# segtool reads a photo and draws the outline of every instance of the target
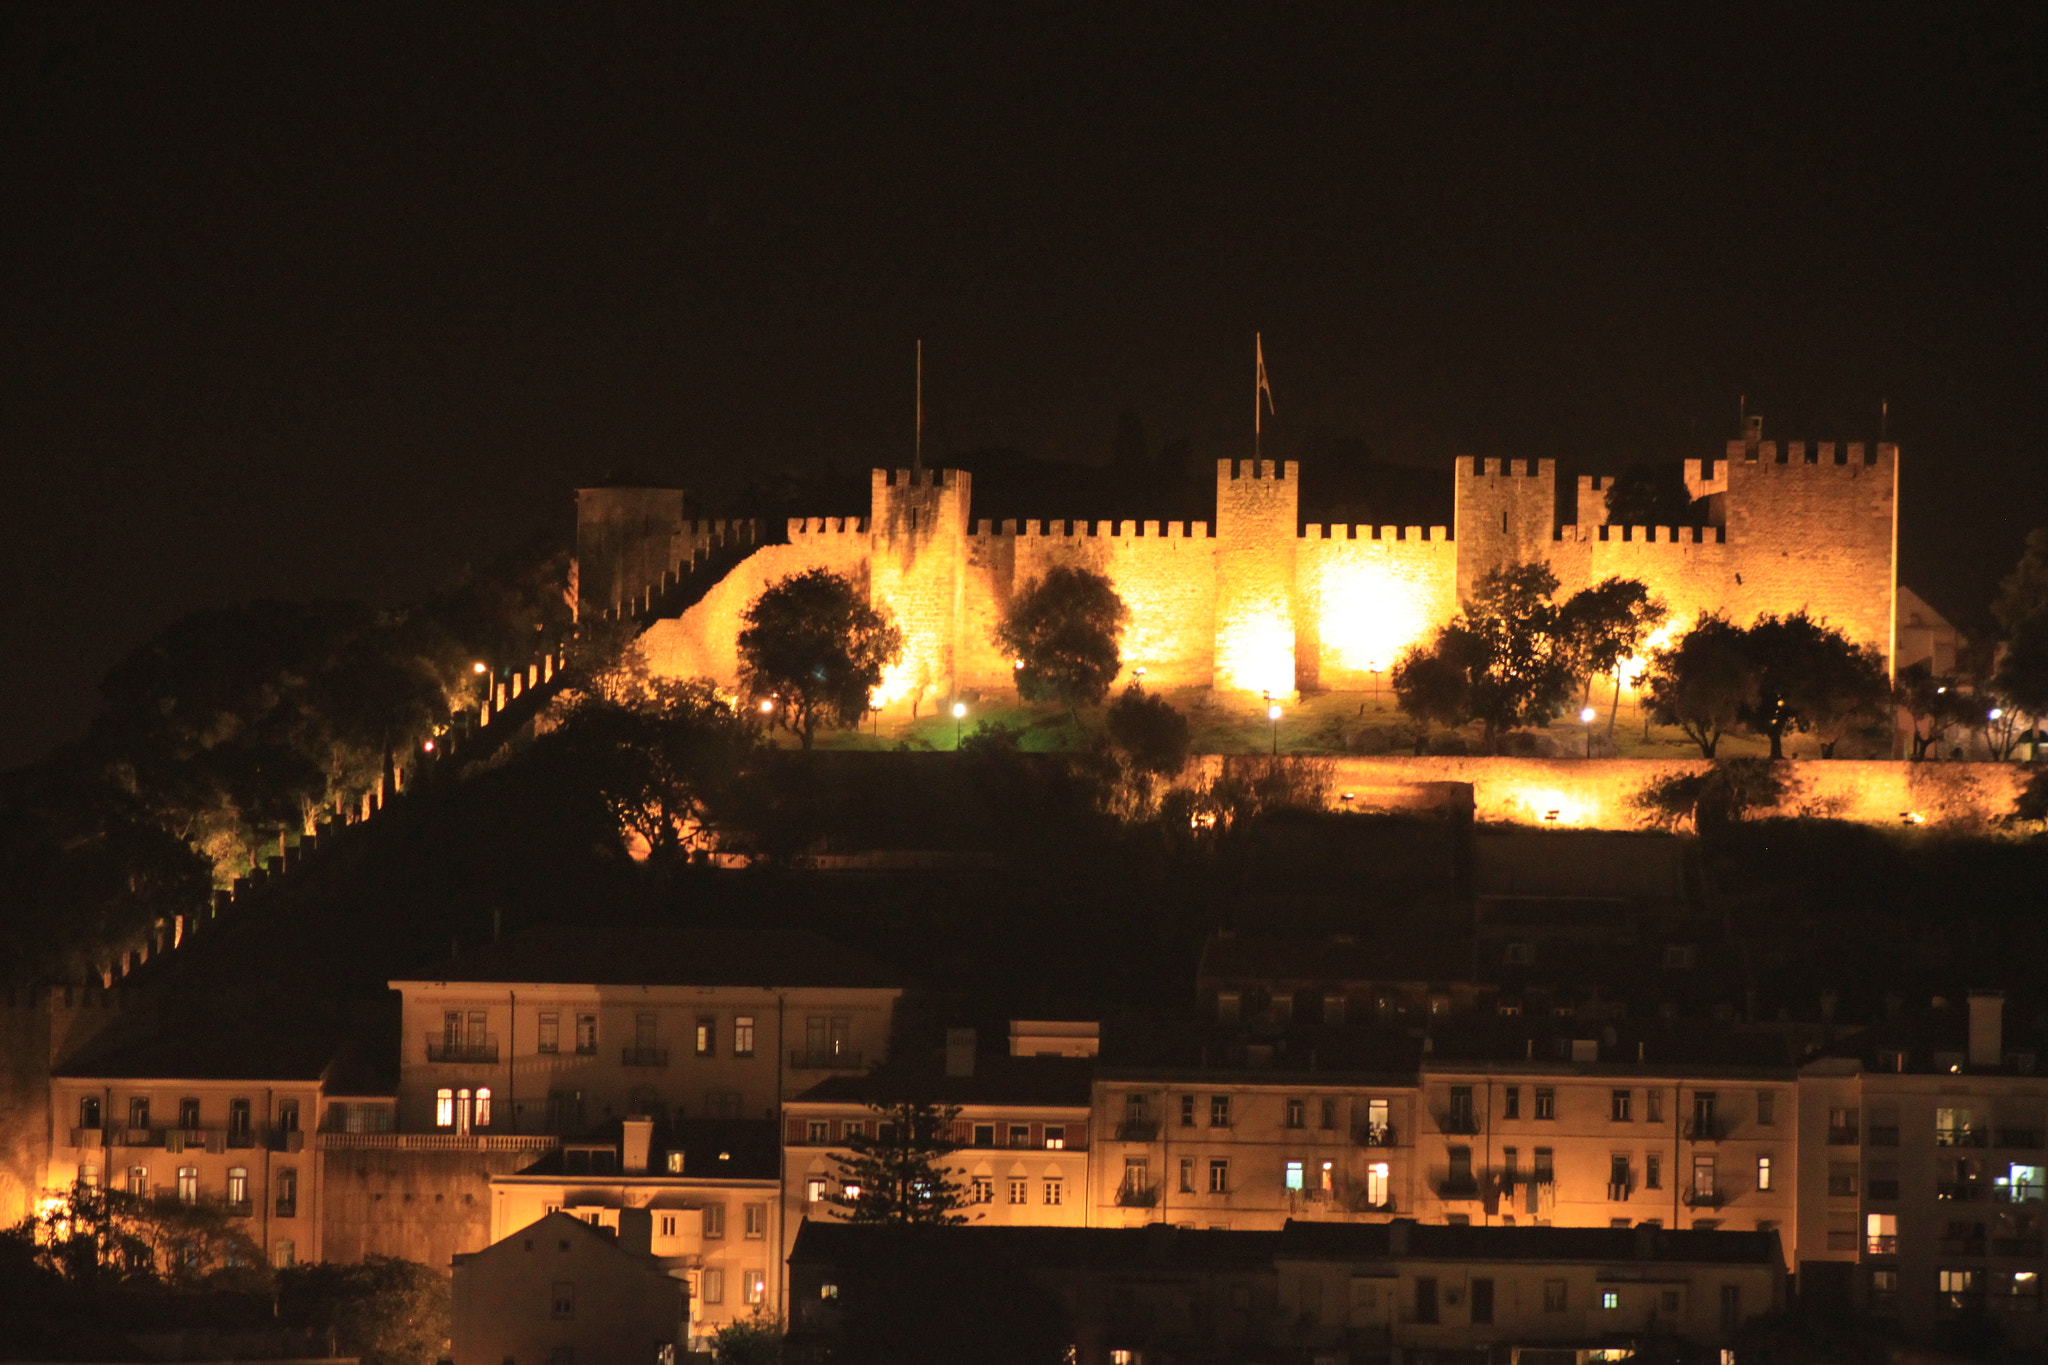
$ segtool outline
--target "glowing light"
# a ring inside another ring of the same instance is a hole
[[[956,720],[963,718],[967,713],[967,705],[963,702],[955,702],[951,709],[951,713]]]
[[[1579,713],[1579,719],[1582,723],[1591,724],[1597,716],[1597,712],[1595,708],[1589,706],[1581,709]]]
[[[1905,823],[1913,825],[1923,824],[1926,820],[1923,814],[1916,812],[1902,812],[1900,818]]]
[[[2002,709],[1994,707],[1987,713],[1988,718],[1995,721],[2001,718],[2004,713]]]
[[[1134,676],[1141,679],[1147,674],[1147,668],[1140,666],[1134,670]]]
[[[1268,707],[1267,715],[1269,720],[1277,722],[1282,716],[1282,709],[1277,703]]]
[[[434,751],[436,746],[434,740],[429,739],[424,742],[423,747],[425,751],[430,752]]]
[[[473,674],[482,675],[488,671],[486,663],[479,661],[473,663],[471,667]]]
[[[1510,820],[1576,827],[1590,823],[1590,813],[1584,800],[1575,799],[1557,788],[1518,787],[1512,789],[1501,804],[1505,807],[1503,814]]]
[[[1013,661],[1013,671],[1021,671],[1025,666],[1025,661],[1020,658]]]
[[[770,699],[764,699],[759,702],[759,710],[764,714],[773,712],[774,707],[774,702]]]

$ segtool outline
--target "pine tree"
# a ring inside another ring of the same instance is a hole
[[[958,1211],[967,1202],[964,1188],[946,1171],[942,1160],[959,1146],[947,1137],[959,1107],[906,1102],[870,1105],[876,1116],[874,1135],[860,1134],[846,1139],[851,1155],[838,1157],[841,1191],[826,1194],[826,1201],[841,1209],[847,1222],[937,1225],[962,1225],[969,1219]]]

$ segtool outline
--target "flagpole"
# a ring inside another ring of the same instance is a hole
[[[1262,344],[1262,335],[1255,331],[1254,452],[1255,461],[1261,457],[1261,394],[1264,386]]]
[[[923,418],[922,395],[922,343],[920,338],[916,343],[915,419],[914,460],[913,470],[921,475],[922,467],[921,453]]]

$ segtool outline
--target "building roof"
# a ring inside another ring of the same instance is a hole
[[[310,1022],[297,1027],[232,1026],[224,1022],[171,1028],[139,1036],[102,1038],[53,1068],[54,1076],[73,1078],[314,1082],[324,1078],[344,1045],[332,1029]]]
[[[620,1246],[617,1234],[612,1230],[594,1225],[565,1212],[558,1210],[547,1214],[522,1228],[517,1229],[479,1251],[453,1255],[453,1267],[460,1268],[483,1259],[496,1260],[527,1249],[526,1242],[548,1235],[562,1239],[582,1238],[641,1264],[659,1268],[659,1263]]]
[[[1469,947],[1459,940],[1361,943],[1349,934],[1317,939],[1244,937],[1234,934],[1216,934],[1205,942],[1197,972],[1198,982],[1209,984],[1252,981],[1299,983],[1447,982],[1468,980],[1472,973]]]
[[[1281,1233],[1275,1259],[1348,1260],[1423,1260],[1729,1264],[1780,1265],[1782,1261],[1777,1232],[1673,1230],[1640,1226],[1630,1229],[1430,1225],[1403,1220],[1376,1224],[1288,1221]]]
[[[421,976],[392,984],[468,982],[598,985],[895,988],[901,984],[882,964],[809,931],[686,929],[652,926],[543,926],[467,952]]]
[[[1108,1269],[1130,1273],[1208,1271],[1256,1272],[1270,1270],[1280,1233],[1181,1229],[1162,1223],[1136,1228],[1006,1227],[927,1227],[853,1224],[805,1220],[788,1258],[790,1264],[843,1265],[887,1256],[942,1256],[952,1263],[1032,1269]]]
[[[1095,1063],[1092,1058],[977,1055],[971,1076],[949,1076],[938,1058],[901,1058],[865,1074],[831,1076],[804,1092],[795,1102],[868,1104],[910,1102],[968,1106],[996,1105],[1088,1108]]]
[[[579,1138],[568,1138],[516,1175],[609,1183],[621,1179],[659,1178],[773,1180],[780,1177],[779,1125],[774,1120],[677,1120],[656,1122],[650,1140],[650,1169],[643,1175],[625,1175],[616,1164],[605,1172],[568,1172],[568,1149],[601,1144],[616,1151],[622,1144],[624,1119],[613,1117]],[[668,1169],[666,1154],[677,1151],[684,1153],[684,1168],[679,1172]]]

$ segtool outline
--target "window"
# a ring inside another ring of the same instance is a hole
[[[127,1175],[127,1191],[131,1196],[144,1197],[149,1194],[149,1170],[147,1166],[138,1165],[129,1167]]]
[[[1318,1175],[1319,1181],[1318,1188],[1326,1194],[1334,1192],[1334,1162],[1326,1160],[1320,1164]]]
[[[751,1306],[760,1306],[765,1300],[765,1272],[758,1269],[750,1269],[743,1272],[745,1289],[745,1302]]]
[[[1760,1126],[1772,1126],[1775,1122],[1775,1092],[1759,1091],[1756,1098],[1756,1113],[1757,1121]]]
[[[1555,1090],[1549,1087],[1539,1087],[1535,1089],[1534,1116],[1537,1120],[1555,1120]]]
[[[1567,1311],[1568,1297],[1566,1280],[1559,1278],[1545,1279],[1543,1286],[1543,1310],[1547,1313],[1561,1313]]]
[[[696,1021],[694,1035],[695,1054],[699,1057],[711,1057],[715,1055],[716,1047],[716,1017],[700,1016]]]
[[[1869,1307],[1877,1312],[1896,1308],[1898,1271],[1891,1269],[1874,1269],[1869,1272]]]
[[[700,1272],[699,1295],[702,1301],[707,1304],[722,1304],[724,1292],[724,1274],[721,1268],[706,1268]]]
[[[1333,1026],[1344,1024],[1346,1019],[1346,997],[1339,993],[1325,993],[1322,1000],[1323,1014],[1323,1024]]]
[[[457,1088],[454,1100],[454,1110],[455,1128],[458,1133],[466,1133],[470,1130],[471,1114],[471,1092],[466,1088]]]
[[[1466,1145],[1455,1145],[1448,1148],[1448,1162],[1446,1192],[1454,1188],[1463,1188],[1469,1191],[1473,1183],[1473,1176],[1470,1147]]]
[[[199,1099],[187,1097],[180,1100],[178,1126],[189,1131],[199,1129],[201,1125],[201,1111]]]
[[[1366,1187],[1368,1204],[1376,1208],[1384,1208],[1390,1203],[1390,1163],[1378,1162],[1368,1165]]]
[[[1693,1123],[1694,1135],[1698,1137],[1709,1137],[1717,1134],[1717,1096],[1715,1092],[1700,1091],[1694,1093],[1693,1112]]]
[[[749,1203],[744,1206],[744,1237],[751,1239],[765,1238],[766,1218],[766,1205],[759,1203]]]
[[[1324,1130],[1332,1130],[1336,1128],[1337,1124],[1338,1103],[1334,1097],[1324,1097],[1320,1103],[1320,1127]]]
[[[1630,1157],[1625,1153],[1613,1153],[1610,1158],[1609,1199],[1626,1199],[1630,1192],[1632,1182],[1630,1166]]]
[[[1209,1126],[1213,1128],[1230,1128],[1231,1110],[1231,1098],[1226,1095],[1217,1095],[1210,1098]]]
[[[1661,1189],[1661,1155],[1656,1153],[1648,1153],[1645,1160],[1645,1189]]]
[[[1300,1192],[1304,1187],[1304,1173],[1303,1162],[1296,1160],[1285,1161],[1284,1180],[1285,1188],[1291,1192]]]
[[[1208,1191],[1213,1194],[1227,1194],[1229,1190],[1229,1159],[1216,1158],[1209,1161],[1208,1174]]]
[[[2018,1203],[2037,1201],[2043,1199],[2043,1167],[2035,1165],[2009,1164],[2007,1176],[1994,1181],[1995,1196],[2007,1202]]]
[[[1612,1122],[1632,1122],[1632,1091],[1624,1089],[1618,1089],[1611,1092],[1610,1116]]]
[[[101,1172],[100,1167],[94,1164],[82,1164],[78,1169],[78,1182],[89,1188],[98,1188],[101,1182]]]
[[[1196,1160],[1190,1157],[1182,1157],[1179,1162],[1179,1193],[1195,1193]]]
[[[1553,1149],[1546,1147],[1536,1147],[1534,1151],[1534,1166],[1532,1178],[1536,1183],[1543,1184],[1554,1183],[1555,1178]]]
[[[558,1011],[543,1011],[538,1014],[537,1039],[537,1051],[542,1054],[559,1054],[560,1030],[560,1015]]]
[[[1663,1290],[1661,1294],[1662,1311],[1668,1314],[1675,1314],[1680,1310],[1681,1298],[1680,1292],[1676,1290]]]
[[[1510,942],[1505,947],[1503,960],[1506,965],[1531,965],[1534,958],[1533,945],[1527,942]]]
[[[1510,1189],[1519,1182],[1519,1148],[1510,1145],[1502,1147],[1502,1180],[1504,1185]]]
[[[597,1049],[598,1033],[598,1022],[596,1014],[577,1014],[575,1023],[576,1033],[576,1052],[580,1055],[594,1055]]]
[[[1897,1253],[1897,1215],[1888,1213],[1870,1213],[1865,1216],[1865,1252],[1870,1255],[1891,1255]]]
[[[1937,1108],[1936,1113],[1936,1145],[1953,1146],[1975,1145],[1976,1134],[1971,1110],[1954,1108]]]
[[[1008,1179],[1008,1204],[1015,1206],[1023,1205],[1028,1203],[1028,1179],[1021,1177],[1013,1177]]]
[[[1858,1164],[1853,1162],[1833,1162],[1829,1164],[1828,1187],[1829,1197],[1853,1197],[1857,1194],[1858,1178]]]
[[[1646,1090],[1645,1120],[1651,1123],[1661,1123],[1663,1119],[1662,1091],[1654,1089]]]
[[[843,1137],[850,1138],[865,1135],[866,1125],[864,1120],[848,1120],[843,1125]]]
[[[1216,1009],[1218,1021],[1224,1023],[1235,1023],[1239,1021],[1241,999],[1239,991],[1224,990],[1218,992]]]
[[[827,1183],[826,1178],[821,1175],[813,1175],[808,1178],[806,1184],[806,1202],[813,1204],[823,1202],[826,1192]],[[977,1202],[987,1202],[985,1199]]]
[[[1046,1206],[1060,1206],[1063,1201],[1063,1180],[1058,1177],[1048,1177],[1043,1180],[1042,1200]]]
[[[300,1102],[296,1099],[283,1099],[278,1102],[277,1113],[277,1127],[280,1132],[292,1133],[300,1130]]]
[[[281,1269],[287,1269],[295,1265],[295,1248],[292,1240],[280,1240],[274,1242],[272,1260],[274,1267]]]
[[[1494,1320],[1495,1281],[1489,1277],[1477,1277],[1472,1280],[1470,1286],[1470,1303],[1471,1321],[1476,1325],[1491,1325]]]
[[[1469,1086],[1451,1086],[1449,1093],[1448,1131],[1455,1133],[1471,1133],[1476,1131],[1473,1100],[1473,1089]]]
[[[1416,1323],[1433,1324],[1439,1321],[1437,1281],[1434,1277],[1417,1276],[1414,1286],[1414,1314]]]
[[[491,1126],[492,1121],[492,1093],[490,1087],[482,1087],[475,1092],[474,1111],[474,1125],[479,1128]]]
[[[1610,1311],[1620,1309],[1620,1295],[1618,1291],[1606,1290],[1601,1293],[1601,1306],[1603,1310]]]
[[[816,1144],[822,1144],[829,1141],[829,1124],[827,1120],[814,1119],[806,1121],[806,1138],[809,1143]]]
[[[1769,1156],[1759,1156],[1757,1160],[1756,1177],[1756,1188],[1760,1191],[1770,1191],[1773,1187],[1773,1158]]]
[[[1028,1124],[1013,1124],[1008,1126],[1008,1145],[1012,1148],[1027,1148],[1031,1146],[1030,1135],[1030,1128]]]
[[[150,1102],[147,1096],[131,1097],[129,1104],[129,1116],[128,1127],[136,1129],[148,1129],[150,1125]]]
[[[435,1091],[435,1126],[442,1129],[452,1128],[454,1124],[454,1091],[449,1088],[440,1088]]]
[[[1195,1115],[1196,1097],[1191,1094],[1185,1094],[1180,1097],[1180,1127],[1195,1127]]]
[[[722,1239],[725,1235],[725,1207],[723,1203],[707,1203],[701,1211],[702,1223],[702,1235],[705,1240]]]
[[[1506,1086],[1503,1091],[1503,1119],[1515,1120],[1520,1118],[1520,1102],[1521,1094],[1519,1086]]]
[[[1285,1126],[1291,1129],[1299,1129],[1306,1127],[1306,1101],[1299,1098],[1290,1098],[1285,1101]]]
[[[176,1184],[176,1193],[179,1201],[186,1204],[196,1203],[198,1198],[198,1168],[194,1166],[182,1166],[177,1169]]]
[[[229,1168],[227,1175],[227,1200],[230,1205],[245,1205],[249,1200],[249,1177],[247,1168],[238,1166]]]
[[[1696,1200],[1711,1202],[1716,1198],[1715,1157],[1709,1154],[1695,1154],[1693,1161],[1692,1192]]]
[[[1720,1287],[1720,1326],[1723,1333],[1733,1333],[1741,1326],[1740,1285],[1727,1284]]]
[[[1044,1145],[1047,1150],[1060,1150],[1065,1148],[1065,1130],[1063,1125],[1047,1125],[1044,1129]]]
[[[88,1096],[80,1098],[79,1107],[78,1127],[85,1129],[99,1129],[101,1125],[101,1100],[95,1096]]]
[[[751,1016],[736,1016],[733,1025],[733,1055],[737,1058],[749,1058],[755,1056],[755,1019]]]
[[[969,1193],[969,1202],[979,1204],[989,1204],[993,1202],[994,1196],[993,1177],[984,1175],[978,1175],[971,1178]]]
[[[1370,1141],[1384,1145],[1390,1132],[1390,1102],[1384,1099],[1374,1099],[1367,1102],[1367,1134]]]
[[[992,1124],[974,1124],[972,1130],[972,1145],[981,1148],[993,1148],[996,1144],[996,1126]]]

